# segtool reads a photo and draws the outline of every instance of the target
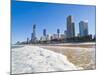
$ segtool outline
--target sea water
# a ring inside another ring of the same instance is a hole
[[[11,49],[17,48],[21,48],[25,46],[20,45],[13,45],[12,44]]]

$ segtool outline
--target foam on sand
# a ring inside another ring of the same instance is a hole
[[[23,46],[25,47],[17,48],[13,48],[12,51],[12,74],[27,73],[43,72],[57,71],[72,70],[76,70],[81,69],[77,67],[67,60],[66,56],[63,55],[59,53],[56,53],[52,51],[45,49],[35,46]]]

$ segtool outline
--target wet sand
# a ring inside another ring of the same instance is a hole
[[[43,45],[41,45],[39,46],[45,49],[52,50],[52,51],[60,53],[65,55],[68,59],[68,60],[74,64],[79,67],[83,67],[85,70],[88,69],[95,69],[95,44],[88,45],[90,44],[85,45],[81,45],[77,44],[79,45],[58,45],[60,46],[54,45],[45,45],[47,46]]]

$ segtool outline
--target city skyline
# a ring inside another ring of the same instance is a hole
[[[57,40],[58,39],[58,40],[61,40],[62,39],[63,40],[63,39],[68,39],[69,38],[70,39],[70,38],[75,38],[75,37],[85,37],[85,36],[91,36],[91,34],[88,34],[88,22],[87,21],[81,21],[79,22],[79,34],[78,35],[75,35],[75,23],[72,21],[73,20],[73,16],[70,15],[67,17],[67,20],[66,20],[66,30],[65,29],[63,34],[60,34],[60,29],[57,29],[57,33],[56,34],[49,35],[49,33],[48,34],[46,33],[46,29],[43,29],[43,33],[40,38],[37,39],[37,37],[36,37],[36,24],[33,25],[33,31],[31,35],[31,37],[29,41],[27,41],[27,43],[36,43],[37,41],[49,41],[49,40]],[[94,35],[93,34],[91,38],[93,39],[94,38]],[[25,41],[23,41],[25,43]],[[65,32],[66,31],[66,32]],[[52,39],[51,39],[52,38]]]
[[[32,25],[35,24],[36,24],[36,35],[39,39],[42,35],[43,31],[43,29],[46,29],[46,33],[49,34],[53,34],[57,33],[56,29],[60,29],[60,33],[64,34],[64,32],[66,29],[66,18],[68,15],[72,15],[73,16],[73,20],[75,27],[75,34],[76,36],[79,32],[79,22],[81,21],[88,20],[88,25],[89,25],[88,29],[89,28],[91,27],[92,31],[89,29],[89,34],[95,35],[95,11],[94,13],[95,7],[93,6],[87,6],[75,5],[61,4],[47,3],[35,2],[31,3],[25,2],[18,2],[14,7],[13,5],[12,9],[16,8],[14,9],[16,10],[12,11],[12,18],[14,19],[12,23],[12,40],[13,42],[11,43],[15,43],[17,41],[25,41],[28,35],[28,37],[32,36],[30,35],[32,31]],[[84,14],[83,11],[77,11],[77,12],[75,11],[80,9],[84,8]],[[67,9],[65,12],[65,7],[67,7]],[[93,11],[94,12],[89,12],[89,10]],[[77,13],[81,12],[81,14],[79,14]],[[42,12],[37,12],[37,11],[41,11]],[[17,11],[17,13],[14,12]],[[69,11],[69,13],[66,12]],[[78,14],[76,15],[75,15],[76,13]],[[62,12],[60,11],[63,10]],[[27,19],[27,23],[26,21]],[[21,6],[18,6],[19,5]],[[23,5],[25,6],[22,6]],[[29,5],[31,6],[28,6]],[[73,8],[74,7],[76,8]],[[22,11],[23,10],[25,11]],[[47,11],[49,12],[46,12]]]

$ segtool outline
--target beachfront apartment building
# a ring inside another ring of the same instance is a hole
[[[73,19],[71,15],[70,14],[67,18],[67,38],[70,38],[75,37],[75,22],[74,24]]]
[[[34,23],[33,28],[33,32],[31,34],[31,43],[34,43],[36,40],[36,25]]]
[[[80,37],[85,36],[89,35],[88,34],[88,22],[82,21],[80,21],[79,24],[79,33]]]

